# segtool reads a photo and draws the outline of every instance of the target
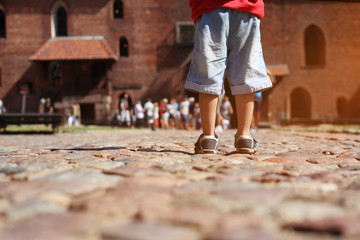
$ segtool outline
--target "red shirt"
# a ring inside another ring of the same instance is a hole
[[[209,12],[217,8],[227,8],[242,11],[251,13],[261,18],[264,16],[264,4],[263,0],[189,0],[190,7],[192,12],[192,18],[195,24],[198,18],[205,12]]]

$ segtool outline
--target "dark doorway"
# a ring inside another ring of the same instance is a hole
[[[81,120],[82,124],[93,124],[95,121],[95,104],[80,104],[80,106]]]
[[[304,89],[299,87],[294,90],[291,94],[291,117],[294,118],[311,118],[311,98],[309,93]]]

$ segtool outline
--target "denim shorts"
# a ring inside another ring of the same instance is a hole
[[[229,82],[232,95],[246,94],[265,90],[272,87],[271,81],[267,74],[266,68],[262,52],[261,38],[260,33],[260,19],[252,14],[240,11],[223,8],[219,8],[210,12],[204,13],[197,21],[196,26],[194,50],[187,79],[185,83],[185,88],[192,91],[218,95],[225,94],[224,86],[225,72]]]

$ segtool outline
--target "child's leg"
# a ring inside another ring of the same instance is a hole
[[[239,135],[246,136],[250,136],[250,129],[253,115],[254,101],[254,93],[249,93],[251,94],[245,94],[235,95],[236,108],[237,112],[238,126],[236,134],[236,136],[241,136]]]
[[[199,93],[199,99],[200,109],[201,121],[203,132],[204,135],[209,136],[215,136],[215,126],[216,116],[218,101],[218,96],[216,95],[209,94],[203,93]]]

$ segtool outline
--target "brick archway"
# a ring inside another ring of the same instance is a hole
[[[307,90],[303,89],[305,88],[297,87],[299,88],[294,89],[291,94],[291,118],[311,118],[311,97]]]

